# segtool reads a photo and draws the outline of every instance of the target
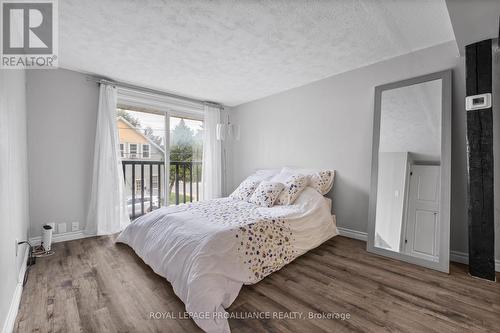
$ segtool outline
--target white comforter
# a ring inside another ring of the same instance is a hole
[[[230,332],[225,309],[230,306],[237,296],[243,284],[253,284],[280,268],[302,254],[338,234],[334,218],[330,213],[331,202],[313,189],[307,187],[293,205],[264,208],[242,201],[225,198],[162,208],[141,217],[132,223],[121,233],[116,241],[127,244],[158,274],[164,277],[172,284],[174,292],[185,304],[186,310],[200,327],[207,332]]]

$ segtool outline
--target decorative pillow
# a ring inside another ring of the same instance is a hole
[[[317,190],[319,192],[323,195],[326,195],[331,189],[333,187],[334,177],[335,172],[332,170],[322,170],[310,175],[310,186]]]
[[[262,181],[257,188],[250,198],[249,202],[260,206],[267,207],[273,207],[274,203],[284,188],[283,184],[278,182]]]
[[[285,187],[278,197],[275,203],[277,205],[288,205],[293,204],[299,195],[308,185],[309,177],[301,174],[295,174],[288,178],[284,183]]]
[[[248,201],[251,196],[254,192],[258,186],[260,182],[259,180],[252,179],[249,177],[241,183],[238,187],[229,197],[232,199],[237,200]]]
[[[284,167],[281,172],[279,176],[273,177],[272,181],[277,181],[277,178],[290,173],[297,174],[303,174],[309,177],[309,185],[323,195],[327,194],[331,189],[333,185],[335,170],[328,170],[306,169],[293,169],[288,167]]]

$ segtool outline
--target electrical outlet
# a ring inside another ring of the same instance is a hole
[[[67,227],[66,223],[59,223],[58,226],[58,233],[66,233]]]
[[[73,221],[71,227],[71,231],[78,231],[79,229],[79,222],[77,221]]]
[[[54,234],[56,231],[56,224],[53,222],[49,223],[46,224],[50,226],[51,226]]]

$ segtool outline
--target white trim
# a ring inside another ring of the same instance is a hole
[[[164,154],[164,169],[163,186],[164,190],[169,188],[170,170],[170,132],[171,134],[170,125],[170,118],[171,116],[170,111],[166,111],[164,117],[165,129],[163,138],[164,140],[164,145],[165,149]],[[164,195],[164,205],[169,207],[169,199],[170,195]],[[161,179],[161,172],[159,168],[159,174]]]
[[[120,153],[120,157],[123,158],[125,157],[126,151],[125,153],[126,145],[125,143],[119,143]]]
[[[136,193],[141,193],[142,189],[142,179],[140,178],[136,178],[134,184],[135,193],[138,194]],[[138,198],[135,199],[138,200]],[[139,185],[138,183],[139,181]],[[138,185],[140,186],[137,186]]]
[[[141,144],[141,158],[146,159],[151,159],[151,144],[143,144],[145,143]],[[144,146],[147,146],[148,148],[148,155],[149,155],[148,157],[144,157]]]
[[[96,236],[89,234],[85,234],[83,230],[78,230],[80,231],[75,231],[58,234],[53,234],[52,238],[52,242],[55,243],[73,240]],[[41,236],[37,236],[29,239],[30,242],[32,246],[39,245],[41,242]]]
[[[128,153],[129,158],[139,158],[139,144],[135,143],[129,143],[129,155]],[[135,153],[131,152],[131,147],[134,146],[135,146]],[[131,155],[134,154],[134,156]]]
[[[118,95],[118,106],[131,107],[154,110],[163,112],[167,112],[172,110],[177,114],[185,116],[194,116],[203,117],[204,109],[204,104],[202,103],[187,101],[171,97],[158,95],[158,94],[135,90],[130,88],[117,87]]]
[[[341,227],[337,227],[338,231],[339,231],[339,235],[346,237],[355,239],[367,242],[367,233],[351,229]]]
[[[337,227],[338,231],[339,231],[339,235],[346,237],[355,239],[367,242],[367,233],[347,228]],[[468,254],[462,252],[450,250],[450,261],[464,264],[468,266]],[[495,270],[500,273],[500,259],[495,259]]]
[[[450,251],[450,261],[451,261],[468,265],[468,254],[462,252],[454,251]]]
[[[20,271],[18,277],[17,285],[16,285],[7,315],[2,330],[3,333],[9,333],[13,332],[14,327],[20,304],[23,288],[23,282],[27,267],[27,262],[29,254],[29,246],[24,246],[26,247]]]
[[[450,251],[450,261],[451,261],[468,265],[469,260],[468,258],[468,254],[463,252],[455,251]],[[496,259],[495,262],[495,271],[500,272],[500,259]]]

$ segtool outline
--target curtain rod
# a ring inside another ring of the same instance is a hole
[[[189,102],[201,104],[206,105],[210,105],[224,109],[224,105],[215,102],[199,100],[194,98],[187,97],[149,88],[147,88],[126,83],[114,81],[92,76],[88,75],[87,80],[96,82],[100,84],[107,84],[128,89],[149,93],[160,95],[177,99],[184,100]]]

